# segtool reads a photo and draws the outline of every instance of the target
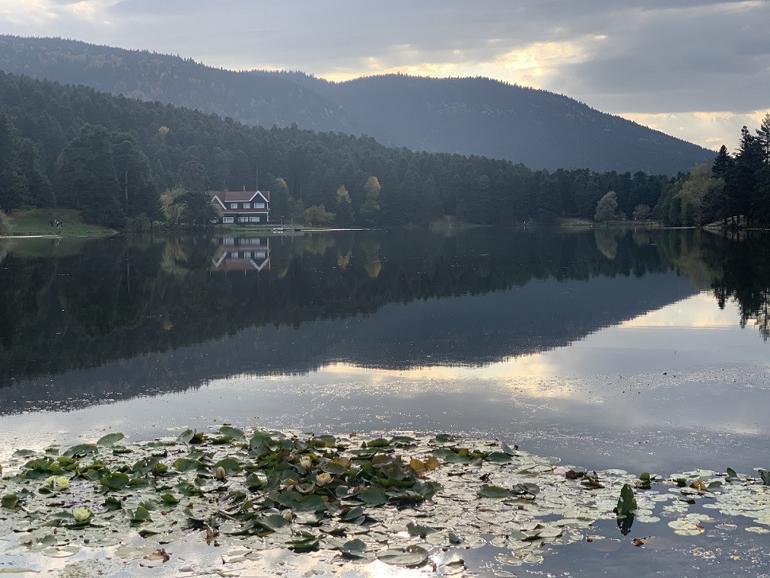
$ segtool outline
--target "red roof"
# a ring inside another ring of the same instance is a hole
[[[255,191],[211,191],[210,194],[219,198],[221,202],[225,203],[234,202],[250,202],[260,192],[266,199],[269,203],[270,197],[270,193],[266,191]]]

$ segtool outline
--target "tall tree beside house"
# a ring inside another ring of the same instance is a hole
[[[183,204],[183,208],[181,214],[181,220],[183,224],[198,227],[206,227],[210,226],[217,216],[211,201],[208,195],[204,193],[192,192],[188,192],[180,197],[177,201]]]
[[[77,136],[69,142],[62,152],[57,162],[56,177],[56,186],[58,202],[61,206],[80,210],[87,221],[111,227],[119,228],[125,224],[125,215],[119,202],[120,186],[117,180],[112,148],[112,136],[104,126],[85,125]]]
[[[618,199],[615,191],[609,191],[601,198],[597,204],[594,216],[595,221],[604,223],[617,218],[618,212]]]

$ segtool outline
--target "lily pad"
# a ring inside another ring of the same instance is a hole
[[[511,491],[505,488],[497,486],[489,485],[483,485],[478,492],[479,496],[486,498],[499,499],[511,497],[513,495]]]
[[[395,565],[409,567],[417,567],[422,565],[428,560],[428,552],[420,546],[413,545],[403,548],[399,548],[389,549],[378,555],[378,559],[383,562],[390,565]]]
[[[110,433],[103,436],[96,442],[97,446],[111,446],[124,439],[125,439],[125,435],[122,433]]]
[[[364,558],[367,548],[366,544],[361,539],[354,539],[344,543],[340,547],[340,552],[347,557],[354,558]]]

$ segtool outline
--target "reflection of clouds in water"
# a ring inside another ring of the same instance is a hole
[[[619,327],[626,328],[671,327],[706,328],[736,328],[736,321],[740,316],[739,310],[735,303],[729,301],[723,309],[719,309],[716,305],[713,295],[706,291],[695,296],[640,316],[634,319],[621,323]]]

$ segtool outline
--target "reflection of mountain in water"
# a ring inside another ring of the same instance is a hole
[[[301,373],[337,360],[392,369],[431,364],[480,364],[568,344],[602,327],[615,324],[689,296],[696,291],[691,282],[674,271],[671,264],[700,246],[691,238],[659,234],[652,238],[621,236],[599,242],[594,233],[536,234],[480,230],[450,238],[415,232],[327,235],[270,240],[269,269],[260,273],[218,275],[211,267],[229,241],[190,239],[139,244],[116,241],[89,243],[78,256],[39,259],[9,255],[0,274],[3,327],[0,331],[0,380],[16,386],[0,389],[0,412],[18,411],[29,404],[80,404],[188,388],[215,378],[238,374]]]

